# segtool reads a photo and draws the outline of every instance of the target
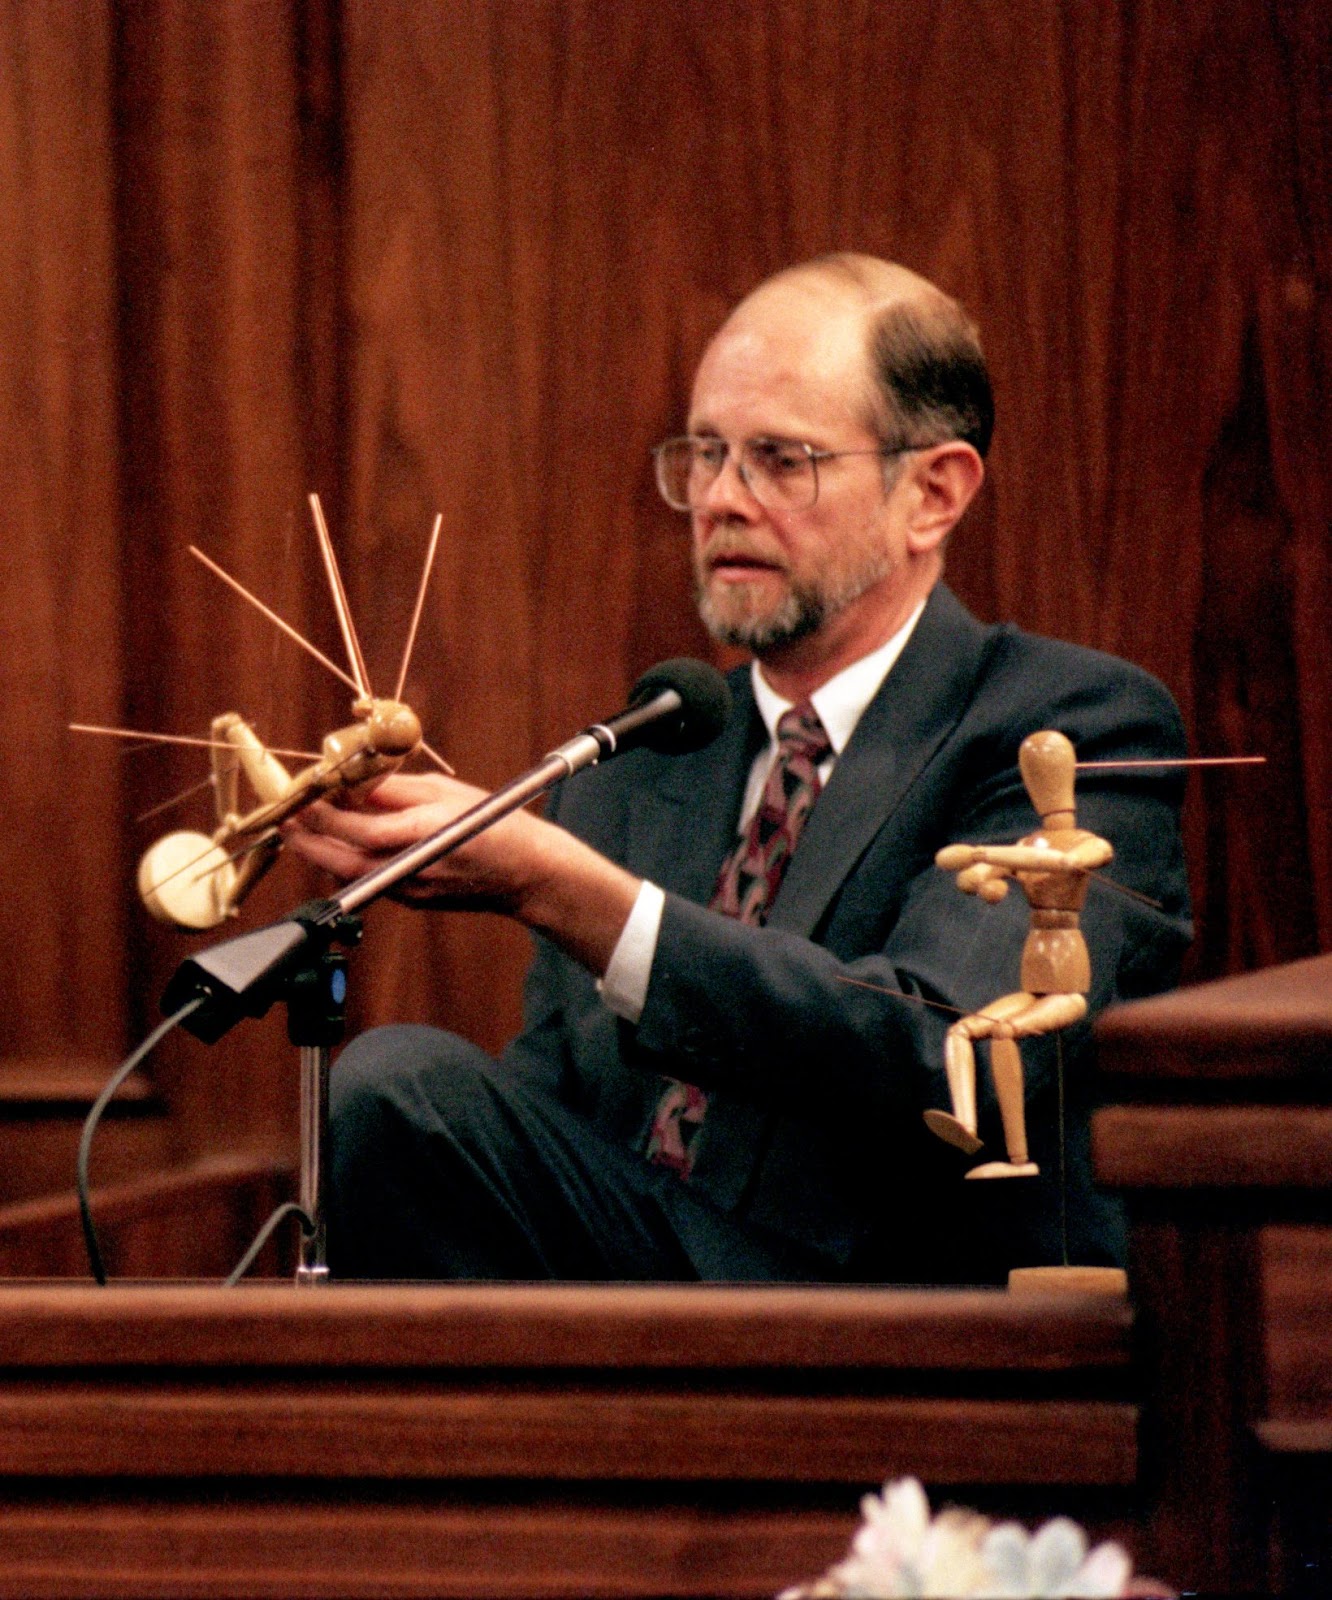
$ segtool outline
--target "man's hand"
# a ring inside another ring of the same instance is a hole
[[[596,974],[603,973],[637,896],[640,881],[560,828],[525,812],[514,812],[400,885],[394,897],[419,908],[499,911],[543,933]],[[297,854],[345,880],[355,879],[436,830],[486,797],[484,791],[441,775],[397,775],[339,805],[319,800],[282,826],[287,845]]]

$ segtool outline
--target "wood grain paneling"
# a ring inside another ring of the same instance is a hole
[[[323,1363],[346,1369],[417,1371],[437,1365],[445,1348],[450,1369],[520,1368],[541,1374],[582,1369],[682,1374],[694,1369],[755,1379],[781,1368],[812,1373],[834,1369],[940,1375],[1007,1374],[1018,1383],[1041,1373],[1056,1383],[1122,1377],[1128,1367],[1131,1314],[1125,1302],[1104,1296],[1030,1295],[1012,1298],[995,1291],[925,1290],[693,1285],[336,1285],[334,1294],[293,1294],[290,1286],[246,1283],[241,1293],[200,1285],[112,1287],[32,1285],[0,1292],[0,1365],[19,1372],[39,1367],[141,1369],[224,1366],[231,1370],[305,1368]],[[107,1202],[109,1221],[133,1220],[133,1196]],[[195,1190],[215,1202],[218,1188],[200,1171]]]
[[[1114,1187],[1188,1189],[1248,1186],[1318,1190],[1332,1186],[1332,1107],[1138,1107],[1116,1106],[1097,1113],[1093,1136],[1093,1155],[1099,1180]]]
[[[1323,136],[1314,101],[1329,46],[1311,7],[1062,7],[849,6],[761,5],[389,7],[348,3],[346,62],[351,201],[348,265],[356,340],[348,421],[357,533],[373,556],[407,478],[415,523],[435,501],[467,550],[437,608],[447,636],[468,638],[470,661],[449,669],[451,744],[466,771],[488,781],[567,729],[609,701],[658,648],[700,648],[679,528],[653,500],[646,451],[683,413],[691,364],[727,304],[769,270],[828,248],[855,247],[900,257],[963,296],[985,329],[1001,414],[990,487],[950,553],[951,578],[977,610],[1128,655],[1165,677],[1187,710],[1197,748],[1267,752],[1267,771],[1196,781],[1189,830],[1207,929],[1197,962],[1204,973],[1307,953],[1332,937],[1325,877],[1327,676],[1296,649],[1325,585],[1328,519],[1321,495],[1278,482],[1274,439],[1285,433],[1305,475],[1326,479],[1303,424],[1325,375],[1326,286],[1315,270],[1326,177],[1309,153]],[[373,973],[374,1014],[439,1015],[429,973],[467,974],[490,934],[439,924],[406,931]],[[448,1013],[484,1039],[494,1036],[453,980]],[[1299,346],[1298,394],[1273,341]],[[484,707],[482,725],[458,726],[453,706]]]
[[[119,710],[123,616],[117,513],[116,354],[110,5],[74,6],[8,0],[0,9],[0,470],[4,523],[0,546],[0,689],[10,733],[0,775],[0,1096],[5,1064],[62,1054],[115,1063],[125,1042],[126,970],[122,949],[127,918],[120,863],[123,808],[119,761],[108,748],[75,741],[63,728],[71,718],[113,720]]]
[[[1332,1441],[1332,1229],[1325,1227],[1267,1227],[1262,1235],[1263,1294],[1266,1370],[1266,1415],[1268,1419],[1319,1423],[1326,1439]]]
[[[909,1472],[934,1483],[987,1481],[1014,1484],[1131,1485],[1136,1474],[1137,1407],[1122,1402],[752,1396],[706,1393],[694,1387],[672,1393],[598,1394],[564,1382],[553,1392],[428,1387],[356,1396],[341,1378],[330,1385],[248,1389],[230,1380],[221,1387],[102,1385],[94,1391],[47,1382],[0,1395],[0,1477],[329,1478],[723,1481],[862,1484]],[[956,1440],[968,1440],[960,1459]]]
[[[1332,20],[1318,0],[1181,0],[1175,5],[782,0],[269,0],[67,7],[14,0],[0,8],[5,294],[0,310],[8,499],[5,684],[23,719],[44,727],[77,713],[193,731],[231,705],[297,746],[346,716],[340,690],[221,592],[184,554],[195,539],[335,654],[338,647],[305,523],[304,492],[324,493],[376,679],[392,680],[431,515],[444,512],[445,540],[409,688],[433,739],[476,782],[498,782],[621,696],[652,659],[709,648],[693,615],[683,527],[654,498],[648,449],[683,418],[693,362],[729,304],[772,269],[833,247],[894,255],[962,297],[984,329],[1000,411],[989,485],[949,551],[950,580],[978,612],[1123,653],[1161,675],[1181,700],[1196,749],[1268,753],[1266,770],[1193,779],[1187,829],[1202,922],[1195,976],[1294,957],[1332,946],[1332,690],[1323,647],[1332,611],[1332,485],[1323,439],[1332,356],[1328,102]],[[8,765],[0,778],[19,889],[0,949],[7,996],[0,1053],[111,1052],[150,1021],[163,979],[190,945],[129,908],[131,862],[150,833],[123,820],[201,775],[197,760],[80,750],[58,779]],[[376,910],[353,972],[356,1018],[438,1020],[496,1047],[515,1026],[526,939],[502,921]],[[181,1154],[228,1145],[292,1149],[296,1075],[276,1023],[246,1029],[213,1050],[173,1043],[155,1067]],[[299,899],[309,882],[287,870],[263,888],[254,919]]]
[[[792,1580],[819,1572],[844,1554],[856,1521],[843,1510],[802,1510],[778,1514],[745,1508],[720,1512],[688,1503],[665,1509],[585,1507],[564,1499],[490,1508],[485,1517],[448,1505],[333,1504],[307,1495],[281,1504],[249,1505],[232,1493],[224,1502],[213,1496],[156,1504],[69,1504],[68,1500],[0,1505],[0,1535],[8,1556],[0,1577],[0,1595],[20,1600],[62,1600],[94,1592],[122,1600],[347,1600],[347,1596],[393,1596],[397,1600],[572,1600],[643,1595],[766,1600]]]
[[[123,575],[127,616],[124,723],[198,735],[221,709],[240,709],[276,744],[308,750],[324,730],[348,720],[345,697],[335,682],[189,557],[188,545],[196,543],[328,653],[338,649],[334,619],[315,603],[317,555],[304,495],[319,488],[338,529],[339,496],[332,436],[338,410],[338,235],[333,216],[339,157],[330,50],[319,7],[274,1],[201,7],[186,0],[122,7],[118,52],[121,335],[129,366],[122,391]],[[179,1153],[247,1144],[294,1153],[298,1090],[294,1052],[284,1048],[277,1019],[208,1051],[183,1036],[167,1041],[153,1067],[170,1100]],[[156,927],[136,908],[131,922],[137,1026],[147,1031],[167,976],[193,946],[185,936]],[[130,789],[134,813],[196,783],[207,769],[196,752],[154,750],[136,757]],[[127,832],[120,894],[128,893],[134,856],[160,831],[179,826],[209,827],[210,796],[198,793],[188,805]],[[262,889],[250,915],[275,915],[306,892],[305,880],[289,870]]]
[[[210,1157],[188,1167],[151,1173],[120,1184],[105,1183],[93,1190],[89,1201],[108,1278],[143,1279],[165,1271],[194,1279],[223,1279],[232,1271],[270,1213],[293,1194],[292,1172],[241,1154]],[[0,1208],[0,1275],[31,1280],[45,1277],[87,1279],[91,1276],[76,1195],[55,1193]],[[292,1219],[266,1245],[252,1271],[255,1278],[277,1275],[289,1279],[296,1266],[298,1227]],[[99,1147],[99,1170],[115,1170],[104,1148]],[[69,1139],[65,1172],[74,1170],[74,1140]],[[126,1136],[120,1132],[119,1140],[109,1140],[112,1156]],[[159,1149],[154,1165],[160,1168],[167,1158]],[[134,1170],[124,1158],[119,1165]]]
[[[846,1545],[857,1491],[908,1471],[998,1515],[1030,1517],[1048,1499],[1132,1539],[1135,1532],[1136,1410],[1124,1390],[1131,1321],[1123,1303],[1065,1295],[1012,1300],[1004,1293],[685,1286],[335,1285],[321,1292],[274,1286],[39,1287],[0,1289],[0,1593],[48,1594],[626,1596],[766,1594],[829,1563]],[[87,1563],[100,1531],[103,1566],[93,1581]],[[317,1534],[338,1553],[336,1574],[317,1545]]]
[[[1327,1005],[1328,956],[1266,974],[1251,974],[1117,1008],[1096,1024],[1115,1075],[1101,1086],[1111,1103],[1126,1092],[1137,1104],[1106,1104],[1093,1115],[1093,1174],[1124,1199],[1129,1223],[1129,1278],[1137,1322],[1136,1367],[1143,1378],[1141,1489],[1150,1505],[1149,1568],[1198,1591],[1315,1594],[1325,1585],[1329,1527],[1325,1452],[1332,1437],[1327,1368],[1331,1277],[1332,1112],[1327,1109],[1332,1016]],[[1190,1010],[1197,1030],[1190,1041],[1185,1015]]]

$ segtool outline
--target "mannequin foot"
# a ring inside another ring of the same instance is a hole
[[[978,1152],[983,1146],[983,1142],[958,1119],[937,1109],[929,1109],[922,1114],[928,1129],[938,1137],[969,1155]]]
[[[1016,1178],[1037,1176],[1040,1168],[1030,1161],[1017,1164],[1006,1162],[995,1161],[982,1164],[968,1171],[964,1176],[969,1179]]]

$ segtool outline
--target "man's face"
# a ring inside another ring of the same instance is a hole
[[[725,466],[693,515],[693,555],[700,614],[713,637],[766,655],[829,628],[892,576],[905,548],[881,458],[869,453],[818,463],[818,500],[808,509],[780,511],[763,506],[737,475],[735,457],[743,441],[759,437],[803,441],[818,450],[874,452],[880,441],[866,422],[869,395],[862,319],[824,293],[801,286],[773,285],[743,305],[706,351],[696,377],[688,425],[691,434],[718,435],[732,446]]]

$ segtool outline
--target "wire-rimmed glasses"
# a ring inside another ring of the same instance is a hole
[[[820,450],[805,441],[755,436],[742,442],[736,450],[736,471],[742,483],[760,504],[769,510],[794,511],[808,509],[816,503],[819,490],[818,463],[853,456],[892,457],[917,447],[904,445],[840,451]],[[727,440],[715,435],[683,435],[665,440],[654,448],[657,484],[666,504],[681,512],[697,511],[724,467],[733,447]]]

